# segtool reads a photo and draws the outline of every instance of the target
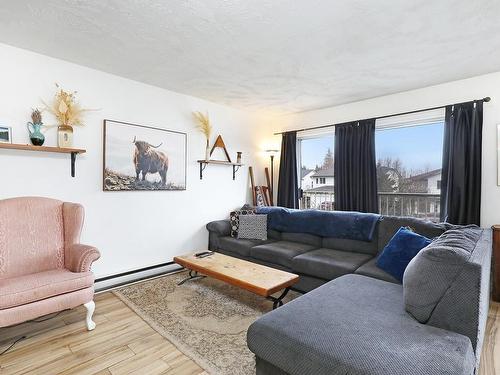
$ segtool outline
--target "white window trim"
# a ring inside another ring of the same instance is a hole
[[[436,109],[403,115],[386,117],[384,118],[376,119],[376,130],[382,130],[418,126],[439,122],[444,122],[445,118],[445,108]],[[314,129],[301,131],[297,133],[297,140],[320,138],[329,135],[334,135],[335,131],[335,125],[320,129]]]
[[[314,129],[303,131],[297,133],[297,139],[299,140],[306,139],[310,139],[321,138],[329,135],[334,136],[335,129],[334,131],[335,126],[334,128],[333,124],[331,127],[320,129]]]
[[[419,126],[428,125],[434,123],[440,122],[444,122],[445,118],[445,111],[444,107],[439,109],[426,111],[409,114],[405,115],[395,116],[385,118],[377,119],[375,127],[377,131],[382,130],[386,130]]]

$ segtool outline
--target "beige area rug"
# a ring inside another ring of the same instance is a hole
[[[240,375],[255,374],[255,361],[253,353],[246,346],[246,333],[250,324],[265,313],[272,310],[272,302],[252,293],[211,278],[191,280],[180,286],[176,284],[188,276],[186,271],[117,289],[114,293],[157,331],[208,372],[215,375]],[[299,295],[291,291],[285,299],[285,303]]]

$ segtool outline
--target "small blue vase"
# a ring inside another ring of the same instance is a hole
[[[34,124],[30,122],[27,123],[27,127],[29,134],[31,143],[36,146],[42,146],[45,140],[45,137],[41,131],[41,127],[44,125],[41,123]]]

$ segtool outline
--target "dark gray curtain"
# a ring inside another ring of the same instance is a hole
[[[297,162],[297,151],[296,147],[297,143],[296,132],[287,132],[282,135],[282,139],[280,163],[278,184],[277,205],[280,206],[290,208],[299,208],[299,192],[298,185]]]
[[[460,225],[475,224],[480,225],[481,183],[482,131],[483,113],[483,101],[458,104],[446,107],[441,190],[441,220]]]
[[[335,210],[367,212],[378,213],[378,208],[376,166],[375,145],[375,119],[365,120],[335,125],[334,189],[334,200]]]

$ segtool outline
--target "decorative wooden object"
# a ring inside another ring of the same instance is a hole
[[[269,204],[270,206],[274,206],[273,197],[273,190],[269,173],[269,170],[266,166],[265,171],[265,173],[268,191]]]
[[[228,162],[229,161],[208,160],[198,160],[197,162],[199,163],[200,167],[200,181],[203,177],[203,172],[208,164],[223,165],[232,166],[233,172],[233,180],[235,180],[235,176],[237,171],[243,166],[243,164]]]
[[[253,170],[253,167],[250,166],[249,169],[250,178],[251,182],[251,189],[253,201],[253,205],[256,206],[257,203],[255,186]]]
[[[217,279],[227,283],[265,297],[269,296],[296,283],[299,279],[298,275],[229,256],[219,253],[215,253],[210,256],[202,258],[197,258],[192,254],[174,257],[174,261],[186,268]]]
[[[500,302],[500,225],[492,225],[493,235],[493,263],[492,267],[493,271],[493,286],[492,297],[494,301]]]
[[[210,157],[216,148],[220,148],[223,149],[227,159],[227,162],[231,163],[231,159],[227,150],[224,142],[221,136],[222,135],[218,135],[214,144],[210,152]]]
[[[256,204],[258,206],[270,206],[270,198],[269,191],[268,187],[264,186],[256,186],[255,188]]]
[[[75,169],[76,155],[85,153],[86,151],[85,149],[67,148],[54,147],[46,146],[37,146],[22,144],[16,144],[0,143],[0,149],[10,149],[28,151],[48,152],[55,153],[60,153],[71,154],[71,176],[75,178]]]

